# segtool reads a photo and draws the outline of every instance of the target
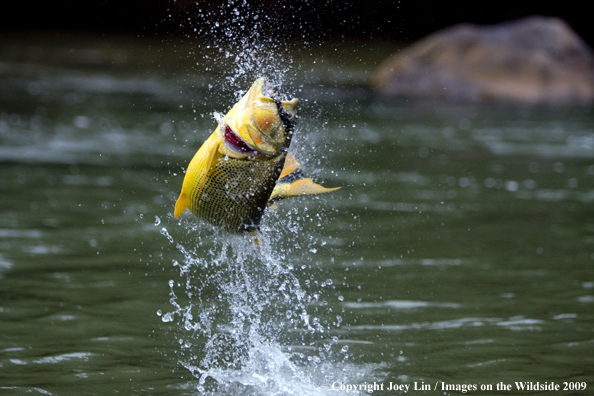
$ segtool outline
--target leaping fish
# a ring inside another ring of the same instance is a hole
[[[288,152],[300,108],[300,101],[296,98],[285,101],[275,94],[264,77],[257,79],[249,90],[222,119],[215,130],[195,154],[186,171],[181,192],[175,206],[174,217],[178,217],[188,208],[195,215],[214,225],[231,232],[253,231],[257,229],[266,208],[275,201],[289,197],[326,193],[340,188],[326,188],[303,176],[299,163],[295,157]]]

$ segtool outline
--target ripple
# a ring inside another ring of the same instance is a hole
[[[461,259],[457,258],[441,258],[435,259],[431,258],[419,259],[406,259],[394,258],[396,259],[380,260],[365,262],[369,265],[373,266],[386,267],[402,265],[411,265],[434,266],[441,266],[460,265],[467,262]],[[344,266],[351,266],[353,262],[345,261],[343,263]]]
[[[419,213],[430,212],[445,212],[468,211],[481,211],[481,205],[477,203],[461,203],[457,204],[451,203],[442,203],[438,204],[434,203],[411,203],[399,202],[377,201],[369,201],[364,204],[365,207],[371,209],[376,210],[396,212],[415,212]]]
[[[410,309],[423,308],[432,306],[436,307],[453,308],[459,308],[462,306],[460,304],[452,303],[440,303],[420,301],[400,300],[391,300],[377,303],[373,302],[366,303],[358,302],[350,302],[344,303],[344,306],[348,308],[360,309],[377,308],[383,308]]]
[[[103,187],[107,187],[113,185],[113,178],[108,176],[102,177],[93,177],[77,175],[66,175],[63,177],[63,181],[65,184],[76,185],[90,185]]]
[[[516,318],[514,317],[506,321],[502,321],[495,323],[498,325],[509,329],[515,331],[523,331],[527,330],[532,331],[540,331],[541,329],[540,324],[544,324],[545,322],[541,320],[531,319],[520,317]]]
[[[28,364],[24,361],[20,359],[10,359],[9,361],[14,364],[17,365],[25,365]]]
[[[3,277],[2,272],[9,270],[11,267],[12,269],[13,263],[10,261],[5,259],[1,253],[0,255],[0,278],[2,278]]]
[[[27,253],[35,255],[39,255],[52,254],[59,253],[63,251],[63,249],[57,246],[56,246],[35,245],[37,246],[28,246],[22,247],[22,250]]]
[[[503,327],[509,330],[518,331],[541,331],[540,325],[546,323],[541,320],[518,317],[512,317],[506,320],[498,318],[463,318],[445,321],[419,323],[405,324],[401,325],[397,324],[391,325],[372,325],[344,326],[343,329],[364,331],[371,330],[375,331],[379,330],[386,331],[402,331],[414,329],[421,330],[439,330],[460,328],[464,326],[482,326],[492,324]]]
[[[467,367],[471,368],[484,366],[486,365],[490,365],[498,363],[506,362],[508,360],[506,359],[494,359],[496,360],[492,360],[478,363],[474,364],[468,364]]]
[[[550,144],[546,143],[515,143],[499,141],[483,141],[487,148],[495,155],[525,155],[555,158],[563,157],[574,158],[594,158],[594,153],[593,148],[577,145]]]
[[[84,361],[89,360],[87,359],[94,354],[88,353],[70,353],[68,354],[63,354],[54,356],[50,356],[39,359],[34,360],[31,362],[38,364],[54,364],[75,359],[80,359]]]
[[[21,229],[17,230],[9,229],[0,229],[0,238],[26,238],[37,239],[41,238],[42,234],[41,230],[33,229]]]
[[[565,314],[561,314],[553,316],[553,318],[554,320],[569,319],[577,318],[578,315],[574,313],[567,313]]]
[[[19,388],[22,392],[20,393],[33,393],[33,392],[42,394],[47,395],[52,395],[52,393],[41,388],[35,387],[27,387],[7,386],[9,387],[0,386],[0,390],[19,390]]]
[[[461,318],[452,320],[445,321],[418,323],[414,323],[406,325],[370,325],[348,326],[344,326],[344,329],[353,330],[373,330],[396,331],[401,331],[413,329],[418,329],[437,330],[459,328],[465,326],[482,326],[489,323],[497,322],[502,319],[490,318]]]
[[[584,303],[590,303],[594,302],[594,296],[590,295],[586,295],[584,296],[578,297],[578,301]]]

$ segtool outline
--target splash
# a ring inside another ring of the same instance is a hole
[[[289,215],[283,220],[276,216],[268,216],[263,225],[263,239],[259,245],[254,244],[251,236],[225,234],[201,223],[192,226],[187,222],[196,220],[192,218],[183,224],[189,231],[182,242],[176,242],[165,227],[160,231],[184,257],[182,262],[174,261],[173,265],[179,269],[180,280],[170,280],[170,303],[175,309],[162,315],[162,321],[176,323],[179,361],[198,381],[197,389],[202,393],[213,394],[287,395],[296,393],[316,395],[335,394],[331,387],[333,382],[354,378],[360,370],[348,362],[348,348],[339,345],[337,336],[330,334],[341,325],[341,316],[333,314],[327,300],[333,292],[333,282],[329,279],[323,280],[321,265],[311,258],[311,249],[303,249],[304,245],[316,244],[315,238],[303,234],[303,227]],[[270,222],[280,222],[278,228],[268,228]]]
[[[306,208],[294,208],[280,214],[267,212],[262,223],[262,241],[257,245],[249,235],[228,235],[192,218],[184,217],[175,227],[187,231],[185,235],[172,237],[166,227],[161,228],[161,234],[176,247],[182,258],[173,262],[180,275],[179,280],[169,280],[171,312],[158,312],[164,322],[176,324],[179,362],[198,380],[197,388],[200,393],[216,395],[283,395],[298,394],[319,395],[336,394],[331,383],[355,379],[369,371],[348,361],[348,347],[339,344],[336,330],[343,320],[329,301],[335,291],[333,283],[324,272],[325,264],[315,259],[323,243],[302,225],[306,218],[311,219]],[[265,76],[275,85],[283,84],[296,66],[289,54],[289,45],[282,41],[279,31],[271,35],[269,30],[275,26],[275,10],[254,9],[245,2],[230,1],[216,10],[202,11],[195,23],[194,33],[201,36],[201,58],[196,65],[206,72],[216,63],[225,75],[212,77],[218,82],[209,86],[209,92],[233,92],[238,100],[256,77]],[[318,212],[317,230],[324,229]]]
[[[208,75],[212,78],[208,83],[209,92],[234,92],[236,102],[256,78],[264,76],[274,85],[281,85],[287,81],[286,77],[291,75],[296,66],[290,54],[293,43],[287,39],[289,26],[280,25],[280,14],[287,11],[284,6],[261,5],[249,4],[244,0],[230,0],[219,6],[199,8],[197,13],[188,14],[188,19],[179,26],[188,33],[187,38],[195,43],[197,49],[189,55],[196,58],[196,69],[200,75]]]

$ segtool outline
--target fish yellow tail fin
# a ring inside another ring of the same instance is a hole
[[[174,217],[176,218],[183,214],[186,208],[186,198],[187,200],[186,194],[182,192],[179,197],[175,205]]]

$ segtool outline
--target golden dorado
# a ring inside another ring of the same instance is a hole
[[[195,215],[215,225],[232,232],[253,231],[257,229],[265,210],[273,201],[294,196],[318,194],[333,191],[339,188],[326,188],[303,177],[299,163],[288,151],[301,102],[295,98],[286,101],[279,95],[275,94],[264,78],[259,78],[233,108],[219,122],[218,126],[193,157],[186,171],[180,196],[176,202],[174,216],[178,217],[188,208]]]

